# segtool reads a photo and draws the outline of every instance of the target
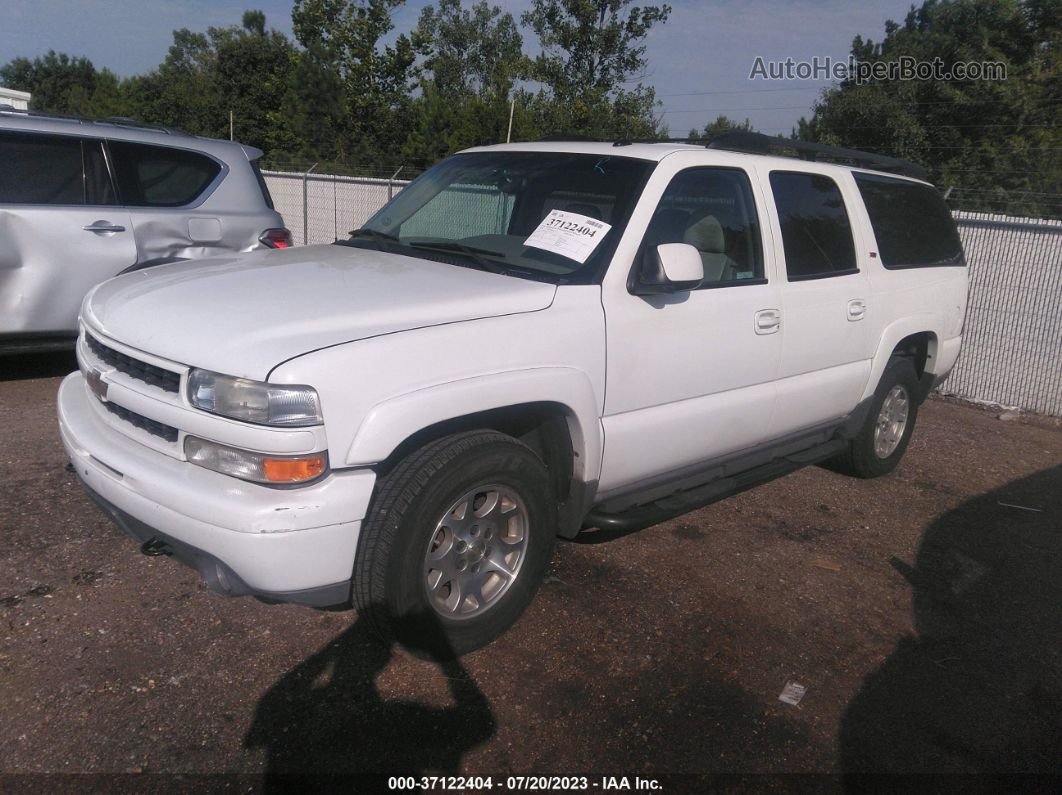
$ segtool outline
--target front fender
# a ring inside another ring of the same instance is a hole
[[[561,405],[566,415],[574,453],[574,477],[585,482],[598,480],[603,448],[603,437],[598,408],[599,402],[588,375],[574,368],[560,367],[544,367],[472,377],[410,392],[377,404],[367,413],[356,431],[345,462],[349,466],[368,466],[384,460],[405,440],[418,431],[444,421],[495,409],[530,403],[551,403]]]

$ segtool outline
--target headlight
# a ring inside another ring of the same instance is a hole
[[[316,425],[322,422],[318,395],[312,387],[301,385],[280,385],[227,376],[200,369],[192,369],[188,377],[188,398],[192,405],[200,409],[226,417],[263,425],[293,427]]]
[[[255,482],[273,484],[289,484],[304,483],[314,480],[327,471],[327,454],[323,452],[305,455],[290,456],[258,453],[215,443],[192,436],[186,436],[184,443],[185,456],[189,462],[231,476]]]

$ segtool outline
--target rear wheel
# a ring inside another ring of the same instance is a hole
[[[536,591],[552,552],[556,529],[555,507],[546,467],[530,449],[513,438],[491,431],[477,431],[441,438],[412,453],[381,480],[360,536],[354,574],[354,606],[367,615],[379,634],[435,656],[461,654],[487,644],[516,622]]]
[[[886,367],[872,401],[866,421],[857,435],[850,441],[848,450],[831,461],[840,470],[859,477],[868,478],[881,476],[895,469],[907,448],[918,413],[921,386],[913,364],[909,359],[893,358]]]

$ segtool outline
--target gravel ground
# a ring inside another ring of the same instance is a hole
[[[70,356],[0,358],[0,474],[5,485],[0,502],[0,789],[262,789],[269,773],[383,773],[480,776],[587,775],[590,790],[608,789],[608,776],[660,777],[665,791],[698,791],[714,780],[741,789],[840,787],[839,773],[975,773],[961,780],[964,792],[998,785],[988,774],[1040,773],[1021,787],[1058,787],[1062,745],[1062,430],[1053,419],[1000,421],[999,412],[940,400],[925,404],[907,457],[892,476],[865,482],[814,467],[609,544],[561,542],[541,592],[517,626],[489,647],[447,664],[421,660],[373,641],[355,614],[216,597],[201,587],[194,572],[164,558],[147,558],[95,509],[67,470],[53,415],[59,376],[73,366]],[[789,681],[807,688],[797,706],[778,700]],[[121,774],[112,778],[42,778],[29,774],[72,773]],[[828,774],[820,779],[755,776],[793,773]]]

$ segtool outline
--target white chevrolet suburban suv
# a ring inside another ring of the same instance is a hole
[[[386,635],[462,653],[487,643],[515,622],[536,591],[558,535],[631,532],[820,460],[866,478],[890,472],[906,450],[921,400],[951,370],[959,353],[968,281],[956,228],[940,196],[914,164],[857,152],[738,133],[701,146],[665,143],[535,143],[478,148],[452,156],[413,182],[346,241],[167,265],[110,279],[85,297],[77,350],[80,368],[60,386],[59,419],[65,449],[90,495],[150,554],[167,554],[194,566],[212,590],[321,606],[353,603]]]

